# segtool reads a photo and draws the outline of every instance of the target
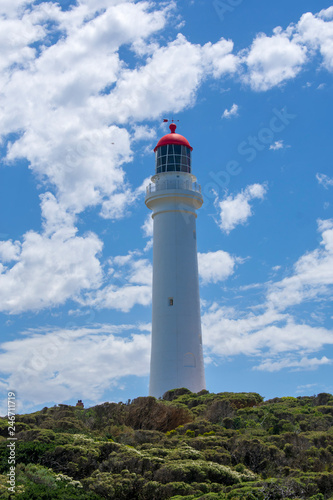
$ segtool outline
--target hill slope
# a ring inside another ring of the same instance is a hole
[[[296,498],[318,500],[333,498],[333,396],[326,394],[311,397],[279,398],[264,402],[262,397],[255,393],[227,393],[211,394],[206,391],[194,394],[185,389],[176,389],[165,394],[162,401],[149,397],[142,397],[126,403],[106,403],[87,409],[61,405],[26,415],[18,415],[16,419],[16,499],[112,499],[116,500],[209,499],[234,499],[255,500]],[[0,498],[8,498],[8,419],[0,419]]]

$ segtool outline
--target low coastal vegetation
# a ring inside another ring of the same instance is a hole
[[[225,393],[211,394],[206,390],[195,395],[186,389],[175,389],[166,393],[160,401],[150,397],[141,397],[126,403],[107,403],[86,409],[61,404],[35,413],[16,416],[16,482],[15,495],[10,497],[8,489],[8,452],[7,441],[8,423],[6,418],[0,418],[0,498],[34,499],[39,500],[49,499],[174,500],[232,500],[301,499],[322,500],[333,499],[333,396],[325,393],[309,397],[284,397],[266,401],[257,393]]]

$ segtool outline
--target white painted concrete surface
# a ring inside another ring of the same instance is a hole
[[[196,209],[200,208],[203,202],[199,185],[195,184],[196,178],[192,174],[181,172],[164,172],[151,177],[153,183],[147,187],[146,206],[151,209],[154,222],[153,243],[153,288],[152,311],[152,341],[149,395],[160,398],[168,389],[185,387],[196,393],[205,388],[205,382],[202,343],[197,255],[196,232]]]

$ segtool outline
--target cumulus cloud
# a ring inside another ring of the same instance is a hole
[[[8,240],[6,241],[0,241],[0,260],[3,264],[4,263],[10,262],[14,260],[18,260],[21,249],[21,244],[17,241],[13,242],[12,240]]]
[[[4,312],[19,313],[28,310],[38,311],[46,307],[61,305],[68,299],[77,297],[82,290],[98,288],[101,284],[102,272],[98,256],[102,249],[103,244],[95,234],[89,232],[81,236],[76,236],[77,230],[74,225],[74,215],[63,210],[51,192],[41,196],[42,215],[44,219],[44,231],[40,234],[34,231],[30,231],[25,234],[22,242],[1,241],[0,250],[0,259],[8,265],[2,267],[0,275],[0,310]]]
[[[306,61],[306,47],[290,39],[287,32],[283,32],[280,28],[275,28],[273,37],[269,37],[264,34],[257,35],[243,61],[246,63],[248,70],[243,79],[256,91],[264,91],[276,86],[289,79],[293,78],[301,71],[302,67]]]
[[[147,126],[139,125],[135,125],[134,128],[133,137],[133,141],[139,141],[155,139],[157,135],[155,129],[151,128]]]
[[[101,283],[102,274],[100,263],[97,257],[102,248],[102,243],[95,234],[89,233],[83,236],[66,236],[60,231],[49,236],[31,231],[24,235],[24,239],[16,256],[16,261],[12,267],[3,267],[0,276],[0,310],[4,312],[17,313],[29,310],[38,311],[46,307],[57,306],[64,303],[69,298],[75,299],[82,290],[97,288]]]
[[[123,186],[123,191],[114,194],[102,203],[102,207],[100,213],[101,217],[108,219],[119,219],[124,217],[130,213],[129,210],[132,205],[134,205],[137,200],[142,197],[146,190],[146,186],[147,186],[149,182],[149,177],[143,181],[141,185],[135,189],[133,189],[129,186]]]
[[[146,306],[151,303],[152,293],[152,265],[147,259],[137,258],[136,252],[132,252],[124,256],[117,256],[109,259],[109,283],[99,290],[90,292],[84,295],[80,302],[83,305],[93,307],[99,309],[103,308],[114,309],[126,312],[130,311],[136,304]]]
[[[213,44],[209,42],[204,45],[202,49],[202,63],[207,74],[212,74],[214,78],[219,78],[224,75],[235,74],[239,68],[240,62],[239,56],[232,54],[233,46],[233,41],[221,38],[217,43]]]
[[[240,317],[240,312],[232,309],[226,309],[215,304],[202,316],[202,324],[205,346],[209,356],[224,358],[241,355],[252,357],[255,369],[263,371],[279,371],[283,369],[302,370],[315,369],[324,364],[328,364],[333,361],[324,356],[320,359],[308,357],[304,355],[320,351],[324,346],[333,344],[333,331],[322,327],[312,327],[308,325],[295,323],[294,319],[290,316],[273,309],[267,309],[264,313],[257,315],[247,313]]]
[[[295,263],[292,275],[278,282],[272,284],[268,287],[267,300],[269,305],[275,308],[282,310],[320,296],[326,296],[330,294],[331,287],[333,284],[333,219],[327,220],[318,220],[318,228],[322,235],[321,246],[311,252],[306,253]]]
[[[250,202],[255,199],[263,199],[267,191],[267,188],[265,184],[254,184],[245,188],[245,189],[235,196],[227,195],[222,201],[216,200],[215,204],[219,212],[219,227],[228,234],[238,225],[240,224],[244,225],[247,221],[249,217],[253,215],[252,207],[251,207]]]
[[[4,136],[14,132],[20,134],[8,147],[6,159],[10,162],[22,157],[28,160],[31,168],[40,179],[52,183],[59,201],[63,206],[81,212],[88,206],[102,205],[101,215],[111,218],[118,218],[124,215],[136,196],[126,181],[124,165],[132,159],[131,142],[153,136],[153,131],[142,125],[134,125],[135,133],[130,135],[123,125],[129,120],[153,119],[168,111],[177,112],[195,103],[197,90],[205,79],[237,75],[244,65],[243,78],[256,90],[265,90],[295,76],[306,60],[307,47],[321,52],[327,62],[330,56],[332,23],[330,8],[316,14],[305,13],[297,25],[275,30],[273,36],[258,35],[249,49],[239,54],[233,54],[233,42],[222,38],[215,43],[193,44],[180,34],[163,46],[149,39],[166,26],[175,7],[173,3],[152,9],[147,2],[114,1],[110,3],[101,0],[96,3],[85,1],[64,12],[58,4],[49,2],[22,9],[24,2],[13,2],[6,5],[8,16],[2,20],[1,33],[6,33],[0,63],[2,67],[0,104],[2,108],[0,120],[0,133]],[[141,62],[134,68],[129,68],[119,56],[119,48],[126,43],[136,52],[140,46]],[[235,115],[237,104],[225,111],[225,117]],[[170,92],[170,88],[178,88],[178,93]]]
[[[323,59],[323,66],[330,71],[333,71],[333,11],[332,7],[330,7],[321,11],[317,14],[313,14],[308,12],[303,15],[297,25],[297,34],[294,36],[296,40],[307,45],[311,51],[319,50],[320,53]]]
[[[304,318],[301,323],[295,319],[291,307],[297,305],[304,304],[309,300],[316,300],[321,297],[330,300],[333,282],[333,220],[318,220],[318,230],[323,234],[320,247],[301,256],[295,264],[290,276],[276,282],[269,282],[266,287],[264,300],[260,307],[262,313],[255,312],[245,313],[232,308],[222,307],[215,303],[209,307],[202,318],[204,341],[209,356],[216,356],[224,358],[229,356],[244,355],[253,357],[254,361],[259,360],[256,370],[276,371],[284,369],[301,370],[315,369],[322,365],[329,364],[333,361],[324,356],[320,358],[310,357],[311,354],[321,351],[325,345],[333,345],[333,331],[323,327],[314,327],[306,323]]]
[[[110,124],[110,117],[99,116],[90,97],[100,94],[108,99],[106,89],[115,85],[123,66],[117,51],[122,44],[146,38],[163,28],[167,21],[169,8],[151,10],[146,2],[114,2],[110,5],[91,6],[85,2],[65,12],[51,2],[44,8],[36,6],[22,17],[17,13],[15,28],[7,18],[3,20],[3,31],[9,40],[16,40],[15,30],[21,33],[30,33],[29,38],[23,36],[24,49],[29,52],[23,61],[15,57],[15,51],[10,50],[11,58],[2,51],[3,62],[1,104],[0,133],[4,135],[19,131],[20,135],[13,143],[9,143],[6,158],[9,163],[23,157],[27,158],[32,169],[41,179],[52,183],[56,190],[59,201],[66,208],[82,211],[88,206],[102,204],[102,213],[117,218],[126,208],[126,200],[131,203],[133,196],[127,196],[131,189],[126,182],[122,165],[131,159],[130,136],[126,129]],[[51,30],[62,35],[54,44],[44,43]],[[114,205],[121,207],[113,212],[105,205],[114,196]],[[32,42],[40,42],[38,58],[35,50],[29,47]],[[53,28],[44,29],[43,25],[53,21]],[[30,24],[40,29],[36,33],[27,22],[28,15]],[[127,195],[120,200],[123,193]],[[101,10],[95,12],[94,7]]]
[[[102,95],[92,97],[90,101],[94,109],[101,117],[108,118],[118,123],[125,123],[129,118],[140,120],[156,118],[169,110],[178,112],[187,107],[194,104],[197,90],[202,82],[210,75],[221,77],[222,75],[233,74],[237,68],[238,57],[231,54],[233,47],[233,43],[222,39],[215,44],[208,43],[202,47],[189,42],[182,34],[178,34],[176,39],[169,42],[167,46],[159,47],[147,61],[145,65],[133,70],[125,70],[120,74],[115,88],[108,96]],[[170,89],[177,89],[177,92],[170,92]],[[176,66],[178,71],[173,71]]]
[[[270,150],[277,150],[282,149],[286,147],[283,140],[279,140],[277,141],[276,141],[272,144],[269,147]]]
[[[144,223],[141,227],[141,228],[143,231],[145,237],[147,238],[151,238],[153,235],[153,219],[151,215],[151,213],[150,213],[148,214],[147,215]]]
[[[203,284],[214,283],[225,280],[234,273],[234,270],[237,263],[242,263],[242,259],[238,257],[232,257],[229,253],[219,250],[215,252],[202,253],[198,253],[198,261],[199,275],[202,280]]]
[[[299,353],[318,351],[326,344],[333,344],[333,332],[324,328],[316,328],[308,325],[295,323],[291,316],[273,309],[268,309],[260,315],[246,314],[239,318],[239,312],[214,305],[202,317],[204,340],[205,345],[214,353],[222,357],[233,356],[241,354],[256,357],[279,356],[283,354],[292,352]]]
[[[144,186],[130,186],[124,167],[133,159],[132,142],[154,138],[154,130],[136,122],[155,119],[165,112],[178,112],[195,103],[198,90],[207,78],[240,77],[255,90],[265,91],[297,75],[308,59],[320,52],[326,70],[332,71],[332,8],[313,14],[304,14],[297,24],[275,29],[272,36],[259,34],[248,49],[235,54],[232,40],[222,39],[202,45],[192,43],[182,34],[166,42],[156,36],[167,25],[176,6],[172,3],[153,6],[147,2],[87,0],[64,10],[52,1],[26,7],[26,2],[5,0],[6,18],[1,19],[0,92],[0,134],[3,139],[7,138],[5,163],[14,165],[18,159],[25,158],[42,186],[54,193],[46,192],[41,196],[43,227],[41,232],[29,231],[18,241],[2,241],[0,245],[2,310],[13,313],[60,304],[69,298],[82,300],[82,293],[91,292],[91,300],[108,307],[113,304],[122,309],[129,293],[133,297],[128,304],[149,303],[150,286],[146,283],[129,283],[126,291],[112,283],[105,285],[101,263],[97,260],[103,244],[96,235],[89,233],[78,236],[76,217],[88,207],[100,206],[101,217],[112,219],[124,217],[144,191]],[[230,195],[218,203],[221,229],[228,233],[239,224],[244,224],[252,214],[251,200],[264,198],[265,186],[252,185],[234,197]],[[134,68],[121,58],[119,50],[125,43],[139,58]],[[224,273],[216,270],[208,279],[213,280]],[[237,112],[235,103],[226,115]],[[55,277],[52,286],[46,288],[51,276]],[[100,294],[99,300],[94,291],[98,287]],[[178,93],[170,92],[170,88],[178,88]],[[131,121],[131,132],[125,128]]]
[[[308,12],[303,15],[297,24],[291,24],[284,30],[280,27],[274,28],[272,37],[262,33],[257,35],[249,49],[245,49],[242,54],[242,63],[247,66],[242,76],[242,80],[248,84],[256,91],[266,91],[291,79],[296,77],[309,61],[319,52],[322,58],[322,64],[328,71],[333,72],[333,25],[332,6],[315,14]]]
[[[148,260],[139,257],[135,251],[125,256],[110,257],[108,264],[108,271],[105,275],[99,259],[103,245],[102,241],[92,231],[78,237],[75,225],[76,215],[66,211],[51,193],[45,193],[41,198],[43,229],[41,234],[31,230],[25,234],[22,242],[9,240],[0,242],[0,311],[16,314],[30,310],[39,311],[47,307],[58,306],[70,299],[82,305],[121,310],[127,312],[136,304],[147,306],[151,301],[152,266]]]
[[[121,378],[131,375],[139,376],[146,376],[149,372],[150,344],[149,325],[96,325],[70,329],[46,329],[46,331],[30,331],[24,332],[24,337],[13,341],[1,343],[0,363],[4,388],[18,387],[20,391],[20,405],[24,406],[25,410],[34,405],[49,403],[59,403],[72,399],[74,394],[95,404],[100,401],[105,390],[119,385]],[[2,410],[5,414],[7,402]]]
[[[227,118],[227,119],[232,117],[233,116],[238,116],[238,109],[239,109],[238,105],[234,103],[230,109],[231,110],[225,109],[222,115],[222,118]]]
[[[308,62],[318,58],[327,71],[333,71],[332,6],[316,14],[306,13],[296,24],[256,36],[249,48],[235,54],[232,40],[221,39],[214,43],[194,44],[181,34],[174,38],[158,38],[157,34],[168,25],[175,3],[157,4],[119,0],[84,0],[65,10],[52,1],[27,6],[24,0],[3,0],[2,5],[7,15],[0,20],[0,107],[0,133],[6,152],[5,162],[13,168],[18,159],[25,158],[44,191],[40,199],[42,218],[42,231],[28,231],[18,240],[0,241],[0,310],[13,314],[56,306],[70,299],[80,305],[128,311],[137,304],[148,306],[151,301],[151,263],[136,252],[114,257],[103,267],[101,254],[103,243],[96,234],[78,232],[78,215],[89,207],[99,207],[101,217],[112,219],[124,217],[143,193],[147,179],[138,187],[129,184],[125,165],[133,160],[132,142],[154,139],[154,129],[138,122],[160,118],[162,113],[176,113],[194,105],[201,85],[208,79],[235,78],[256,91],[267,91],[296,77]],[[98,401],[105,388],[117,385],[120,378],[130,375],[146,376],[149,363],[149,330],[129,325],[118,328],[103,325],[89,328],[28,333],[24,338],[3,344],[0,364],[7,377],[0,380],[1,388],[20,387],[22,399],[38,404],[47,401],[65,401],[78,393],[88,400],[93,393]],[[220,357],[244,354],[255,357],[259,370],[310,369],[331,362],[324,356],[310,356],[332,342],[332,331],[298,323],[286,309],[313,298],[324,297],[328,300],[332,281],[332,221],[318,221],[322,241],[319,248],[301,256],[286,279],[268,284],[262,314],[245,313],[212,306],[202,317],[207,350]],[[267,191],[266,185],[254,184],[217,202],[221,229],[228,233],[239,224],[245,224],[253,212],[252,200],[263,199]],[[199,254],[200,275],[203,283],[217,283],[231,276],[242,260],[222,251]],[[127,62],[119,50],[124,45],[136,56],[135,67]],[[325,187],[331,186],[331,178],[319,173],[316,180]],[[147,218],[142,229],[151,238],[152,227]],[[238,110],[235,103],[225,116],[235,116]],[[276,141],[270,149],[281,149],[281,141]]]
[[[150,213],[146,216],[145,222],[141,227],[142,231],[143,229],[144,236],[145,238],[149,238],[149,240],[146,245],[143,251],[147,251],[151,249],[153,245],[153,220]]]
[[[136,304],[144,306],[148,306],[151,302],[151,297],[152,291],[150,285],[130,285],[130,284],[119,287],[115,285],[111,284],[99,290],[95,293],[92,292],[88,294],[85,299],[80,302],[84,305],[88,305],[99,309],[103,308],[119,310],[123,312],[129,312]]]

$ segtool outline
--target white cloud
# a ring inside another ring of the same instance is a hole
[[[219,78],[224,75],[235,74],[239,68],[240,62],[240,58],[232,54],[233,47],[233,43],[232,41],[221,38],[217,43],[213,44],[210,42],[205,44],[202,48],[202,55],[205,72],[212,73],[214,78]]]
[[[38,311],[46,307],[55,306],[65,303],[68,298],[74,299],[84,290],[98,288],[102,282],[102,270],[97,256],[101,252],[103,244],[95,234],[87,233],[82,236],[76,236],[77,230],[74,225],[75,215],[65,211],[50,192],[41,196],[41,203],[44,231],[40,234],[34,231],[27,232],[23,237],[23,243],[7,241],[0,244],[0,257],[3,262],[14,262],[12,266],[2,267],[0,277],[0,311],[16,314],[29,310]]]
[[[86,298],[80,302],[84,305],[88,305],[92,307],[100,308],[115,309],[124,312],[128,312],[136,305],[148,306],[151,302],[151,286],[147,285],[126,285],[119,287],[111,284],[96,292],[95,294],[91,293],[87,294]]]
[[[272,144],[269,146],[270,151],[271,150],[277,150],[282,149],[286,146],[284,146],[284,142],[283,140],[279,140],[277,141],[276,141]]]
[[[124,217],[130,213],[129,208],[140,198],[145,194],[146,188],[150,181],[150,178],[145,178],[141,185],[134,189],[124,183],[122,192],[116,193],[104,201],[103,200],[102,207],[100,213],[101,217],[108,219],[119,219]]]
[[[151,216],[151,214],[147,214],[145,221],[141,228],[143,230],[144,236],[145,238],[149,238],[149,240],[146,245],[144,249],[145,252],[149,250],[153,247],[153,220]]]
[[[318,386],[318,384],[316,383],[312,384],[308,384],[302,385],[297,386],[296,393],[303,393],[308,391],[308,390]]]
[[[153,131],[134,124],[135,132],[132,138],[125,129],[109,123],[126,123],[129,118],[139,120],[156,118],[165,112],[177,112],[193,104],[199,87],[205,79],[239,74],[241,60],[248,65],[249,71],[243,77],[257,90],[264,90],[294,76],[305,60],[305,45],[329,47],[331,32],[330,10],[323,11],[315,16],[306,14],[297,27],[302,32],[296,41],[295,27],[288,27],[285,32],[277,28],[272,37],[258,35],[247,54],[233,55],[233,41],[221,39],[213,45],[210,41],[202,46],[189,42],[182,34],[163,47],[149,38],[165,27],[175,7],[174,3],[154,9],[148,2],[101,1],[93,3],[87,1],[64,11],[54,2],[41,3],[25,10],[20,8],[25,2],[6,4],[8,18],[2,20],[1,33],[6,33],[2,54],[2,91],[0,101],[3,111],[0,118],[0,133],[6,135],[12,132],[20,132],[20,137],[8,147],[7,162],[23,157],[27,158],[34,173],[41,179],[52,183],[55,188],[58,201],[66,208],[80,212],[88,206],[102,205],[102,216],[112,218],[122,217],[133,202],[133,189],[126,182],[123,165],[132,159],[130,146],[131,140],[152,137]],[[129,44],[136,51],[140,45],[141,63],[131,70],[119,58],[118,50],[122,44]],[[61,37],[52,45],[48,37],[60,33]],[[33,41],[37,44],[38,51],[30,46]],[[178,88],[178,93],[170,92],[170,88]],[[319,35],[317,24],[320,28],[320,43],[316,41]]]
[[[268,288],[267,301],[270,306],[279,310],[283,310],[289,307],[320,296],[326,296],[330,294],[330,288],[333,284],[333,221],[332,219],[324,221],[318,220],[318,228],[322,235],[321,247],[305,254],[294,264],[294,272],[291,276],[272,284]]]
[[[75,225],[75,214],[66,211],[51,193],[41,194],[41,202],[44,231],[40,234],[34,231],[27,232],[23,238],[23,242],[0,241],[0,304],[0,311],[16,314],[29,310],[39,311],[43,308],[62,305],[70,298],[80,304],[103,308],[116,309],[127,312],[136,304],[146,306],[151,303],[152,265],[147,259],[138,258],[136,251],[124,256],[117,256],[109,259],[110,267],[106,284],[99,258],[103,245],[101,240],[91,232],[78,237]],[[142,185],[138,190],[143,191]]]
[[[333,281],[333,219],[318,220],[318,228],[322,235],[322,239],[320,247],[301,256],[295,264],[291,276],[287,277],[280,281],[267,283],[265,299],[261,305],[253,310],[261,309],[262,313],[243,313],[234,309],[222,307],[214,303],[202,317],[202,322],[204,337],[204,344],[208,351],[208,355],[222,357],[235,356],[240,354],[260,359],[255,369],[270,371],[275,371],[283,369],[304,370],[315,369],[322,365],[331,364],[331,360],[324,356],[320,358],[312,358],[308,356],[323,349],[325,345],[333,345],[333,331],[323,327],[314,327],[306,323],[304,317],[301,322],[296,320],[290,312],[286,312],[288,308],[305,303],[309,300],[317,300],[320,296],[330,300]],[[311,313],[310,322],[315,317]]]
[[[96,326],[67,329],[50,329],[45,332],[26,332],[24,338],[6,342],[1,345],[0,362],[3,380],[7,389],[15,387],[20,390],[20,403],[26,410],[30,406],[54,402],[59,403],[78,397],[95,403],[99,402],[105,390],[119,385],[121,378],[131,375],[140,376],[146,376],[149,372],[150,344],[150,335],[143,333],[147,328],[142,329],[139,325],[94,325]],[[6,412],[5,405],[2,412]]]
[[[144,223],[141,227],[141,228],[143,231],[145,237],[147,238],[151,238],[153,235],[153,219],[151,215],[151,213],[150,213],[148,214],[147,215]]]
[[[269,37],[264,34],[258,35],[252,44],[248,52],[244,57],[244,61],[247,65],[248,71],[242,78],[256,91],[265,91],[289,79],[293,78],[301,71],[302,67],[306,61],[306,47],[301,45],[290,39],[290,34],[287,32],[282,32],[281,28],[275,28],[273,37]]]
[[[40,234],[34,231],[27,232],[20,241],[5,241],[0,244],[0,293],[2,310],[13,313],[61,304],[68,299],[83,300],[82,293],[88,291],[97,303],[126,310],[136,303],[149,304],[151,290],[147,283],[128,283],[122,288],[112,283],[102,288],[103,273],[97,257],[103,245],[97,236],[89,233],[78,237],[75,223],[77,214],[92,206],[101,206],[100,215],[105,218],[118,219],[128,214],[129,209],[144,192],[145,184],[135,188],[128,183],[124,167],[132,158],[131,141],[152,138],[155,131],[135,120],[155,119],[165,112],[176,112],[194,104],[199,87],[207,78],[238,77],[243,63],[248,69],[242,76],[255,90],[265,90],[295,76],[314,51],[321,51],[326,68],[331,69],[331,9],[326,9],[315,15],[305,14],[297,25],[286,30],[276,29],[272,37],[259,35],[246,53],[233,54],[233,41],[222,39],[215,43],[193,44],[181,34],[163,45],[155,35],[167,25],[175,8],[175,3],[155,5],[144,2],[86,0],[64,12],[58,4],[51,2],[28,6],[24,1],[14,0],[4,4],[8,17],[1,19],[0,92],[0,133],[3,138],[13,133],[18,135],[7,146],[6,162],[14,164],[17,159],[26,158],[41,183],[54,192],[41,195],[43,230]],[[235,197],[230,196],[218,203],[221,217],[220,228],[228,233],[238,224],[244,224],[252,213],[251,200],[264,197],[266,187],[254,184]],[[119,48],[125,44],[140,57],[134,69],[120,59]],[[130,134],[123,125],[130,119],[134,134]],[[224,272],[215,270],[209,279],[216,279]],[[100,297],[93,296],[95,288],[100,288]],[[228,113],[235,112],[235,104]]]
[[[203,284],[214,283],[225,280],[234,273],[235,265],[242,262],[241,258],[231,256],[229,253],[219,250],[215,252],[202,253],[198,253],[198,259],[199,275],[202,280]]]
[[[323,64],[329,71],[333,71],[333,34],[332,7],[330,7],[321,11],[317,14],[313,14],[308,12],[303,15],[297,25],[297,34],[294,38],[307,45],[312,50],[319,50],[323,58]]]
[[[52,193],[48,192],[40,196],[41,202],[41,208],[43,223],[44,233],[47,237],[57,232],[58,236],[60,233],[64,236],[73,236],[76,232],[76,228],[74,227],[75,219],[75,214],[72,212],[66,211],[62,205],[60,204]]]
[[[96,309],[105,308],[114,309],[126,312],[130,311],[136,304],[146,306],[151,303],[152,293],[152,264],[146,259],[136,259],[136,252],[127,255],[114,257],[109,259],[110,268],[109,273],[111,283],[96,291],[87,292],[79,301],[83,305],[98,308]]]
[[[56,187],[58,200],[66,208],[82,211],[86,206],[102,204],[102,213],[117,217],[132,202],[131,189],[126,183],[122,164],[131,159],[130,137],[127,131],[110,124],[110,119],[99,116],[90,99],[116,83],[123,65],[116,50],[123,44],[146,38],[163,28],[167,20],[169,8],[151,10],[147,2],[112,2],[113,6],[100,1],[100,7],[85,3],[63,12],[56,4],[48,3],[47,7],[35,6],[22,18],[18,16],[15,21],[3,20],[3,32],[9,40],[14,40],[16,31],[23,35],[24,55],[16,58],[15,51],[10,50],[11,59],[2,51],[4,73],[0,104],[3,110],[0,120],[0,133],[24,132],[13,144],[9,144],[6,161],[13,161],[21,157],[27,157],[33,171],[43,180],[49,181]],[[37,59],[35,51],[28,46],[33,41],[45,39],[47,33],[42,27],[43,23],[52,19],[56,24],[47,30],[63,30],[63,36],[53,45],[46,44],[39,47],[41,52]],[[120,208],[113,211],[104,206],[115,195],[114,204]],[[30,23],[40,28],[37,34],[27,23],[27,15]],[[102,8],[107,7],[95,14],[94,8]],[[24,37],[24,33],[29,33],[30,38]],[[104,93],[104,100],[110,98]],[[122,200],[118,199],[126,192]]]
[[[331,178],[325,174],[317,173],[316,176],[316,178],[319,184],[320,184],[326,189],[327,189],[332,186],[333,186],[333,178]]]
[[[40,234],[34,231],[30,231],[25,234],[22,242],[5,241],[0,243],[0,258],[4,263],[15,262],[10,266],[3,266],[0,276],[0,311],[16,314],[29,310],[38,311],[46,307],[57,306],[64,303],[70,298],[75,300],[83,290],[89,290],[99,287],[102,282],[102,271],[98,257],[102,249],[103,244],[95,234],[89,232],[81,236],[77,236],[77,230],[74,225],[75,215],[64,210],[51,193],[41,194],[41,203],[44,231]]]
[[[296,25],[291,24],[284,30],[280,27],[274,28],[272,37],[262,33],[257,36],[249,49],[243,51],[243,57],[242,61],[247,67],[247,71],[243,73],[242,78],[255,91],[265,91],[296,77],[310,59],[315,57],[318,50],[323,58],[323,65],[328,71],[333,71],[333,31],[332,8],[330,7],[315,14],[308,12],[304,14]]]
[[[256,367],[261,370],[276,371],[285,368],[314,369],[324,362],[305,361],[305,354],[320,351],[326,344],[333,345],[333,331],[320,327],[312,327],[308,325],[295,323],[292,317],[276,310],[267,308],[264,313],[257,315],[250,313],[242,316],[239,311],[214,305],[202,316],[202,323],[204,339],[204,343],[209,355],[223,358],[240,355],[251,356],[255,359],[262,359]]]
[[[60,305],[70,298],[74,299],[82,290],[95,288],[101,285],[102,272],[99,261],[96,256],[102,250],[102,242],[92,232],[82,236],[64,235],[61,230],[49,236],[31,231],[25,234],[20,249],[20,253],[16,255],[16,262],[12,267],[4,268],[0,275],[0,311],[18,314],[17,313],[29,310],[37,311],[47,307]]]
[[[133,141],[138,141],[155,139],[157,135],[156,130],[147,126],[139,125],[134,125]]]
[[[94,109],[104,119],[108,118],[118,123],[125,123],[129,118],[140,120],[156,118],[167,111],[179,112],[189,106],[194,104],[197,90],[204,79],[211,75],[217,75],[232,74],[236,71],[238,58],[231,54],[233,47],[233,43],[222,39],[214,45],[209,43],[202,47],[189,42],[182,34],[178,34],[176,39],[165,46],[157,49],[145,65],[133,70],[123,70],[118,80],[115,89],[107,96],[97,96],[90,99]],[[170,88],[176,88],[178,92],[170,92]],[[174,71],[175,66],[179,69]]]
[[[321,359],[315,358],[310,358],[304,357],[299,360],[289,358],[278,361],[274,361],[270,359],[264,361],[259,365],[255,368],[256,370],[272,372],[280,371],[281,369],[290,368],[297,371],[302,370],[314,370],[323,365],[332,364],[333,360],[328,359],[325,355]]]
[[[323,219],[319,219],[317,220],[318,228],[319,232],[323,233],[322,232],[333,229],[333,219],[329,219],[321,220]]]
[[[287,316],[273,310],[268,310],[264,313],[260,315],[248,314],[241,317],[239,312],[231,308],[227,309],[214,304],[202,317],[202,323],[204,339],[204,345],[216,355],[224,357],[241,354],[250,355],[258,355],[267,342],[275,341],[268,336],[263,337],[258,333],[267,326],[286,320]]]
[[[4,263],[10,262],[14,260],[18,260],[21,249],[21,247],[20,242],[16,241],[14,243],[11,239],[7,241],[0,241],[0,260],[3,264]]]
[[[318,17],[324,19],[332,20],[333,18],[333,6],[332,6],[322,10],[318,13]]]
[[[231,110],[225,109],[222,115],[222,118],[226,118],[228,119],[232,117],[233,116],[238,116],[238,109],[239,109],[238,105],[234,103],[230,109]]]
[[[241,53],[242,61],[247,67],[242,76],[242,80],[250,85],[254,91],[266,91],[296,77],[304,67],[306,63],[315,57],[318,51],[322,57],[324,67],[329,71],[333,72],[333,25],[332,6],[315,14],[308,12],[303,15],[297,24],[291,24],[284,30],[280,27],[274,28],[272,37],[262,33],[257,35],[250,48],[245,50]]]
[[[248,218],[253,215],[252,208],[249,202],[255,199],[263,199],[267,191],[267,188],[265,184],[254,184],[249,186],[235,196],[229,195],[225,197],[222,201],[216,201],[216,205],[219,211],[219,218],[220,216],[219,227],[228,234],[239,224],[245,224]]]

